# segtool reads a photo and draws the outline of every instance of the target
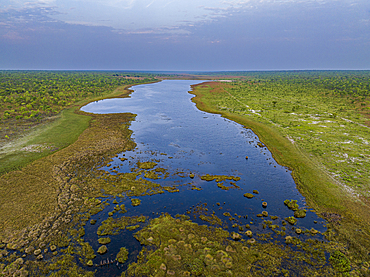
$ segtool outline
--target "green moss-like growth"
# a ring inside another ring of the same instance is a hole
[[[286,236],[285,239],[286,244],[292,243],[293,239],[291,236]]]
[[[127,249],[125,247],[121,247],[119,252],[116,257],[116,260],[120,263],[125,263],[128,258],[128,254],[129,254]]]
[[[141,226],[139,225],[132,225],[134,226],[129,226],[125,229],[132,231],[137,229]]]
[[[155,179],[160,179],[160,177],[156,172],[152,171],[147,171],[144,173],[144,177],[150,179],[157,180]]]
[[[242,240],[230,240],[230,233],[223,229],[199,225],[188,220],[180,219],[175,219],[168,215],[166,215],[152,220],[150,224],[135,234],[135,237],[144,245],[143,249],[139,255],[137,262],[129,265],[126,276],[212,276],[268,276],[279,275],[281,272],[279,268],[285,255],[282,247],[272,244],[259,244],[253,237],[246,242]],[[235,239],[240,237],[234,234]],[[258,267],[252,266],[258,264]]]
[[[132,206],[137,206],[141,204],[141,200],[136,198],[132,198],[131,201]]]
[[[93,249],[89,243],[87,242],[81,242],[80,245],[81,245],[81,249],[79,250],[82,257],[83,257],[87,260],[91,260],[95,258],[96,256]]]
[[[254,195],[250,193],[245,193],[243,196],[249,199],[254,198]]]
[[[317,234],[319,231],[315,230],[317,229],[311,228],[310,233],[313,235]]]
[[[108,244],[112,241],[111,240],[109,237],[102,237],[104,238],[99,238],[98,240],[99,244],[104,244],[102,245]]]
[[[102,223],[98,228],[97,233],[99,236],[112,235],[118,234],[119,231],[124,229],[128,226],[142,222],[146,222],[146,217],[144,216],[140,216],[138,217],[123,217],[116,219],[111,218],[111,217],[104,221]]]
[[[299,209],[294,212],[294,217],[299,218],[304,218],[306,215],[306,210],[304,209]]]
[[[93,261],[92,260],[88,260],[88,262],[86,263],[89,267],[93,266]]]
[[[149,162],[149,161],[147,162],[139,162],[137,163],[137,167],[141,169],[152,169],[158,164],[154,162]]]
[[[119,212],[123,213],[126,213],[127,211],[124,204],[121,204],[120,207],[121,211]]]
[[[334,269],[340,272],[347,272],[351,270],[351,267],[349,259],[341,252],[341,251],[337,250],[333,252],[330,257],[329,260],[332,265]]]
[[[285,219],[289,224],[294,225],[296,224],[297,220],[295,217],[292,216],[290,217],[285,218]]]
[[[207,174],[202,176],[201,175],[201,180],[211,181],[216,180],[216,182],[220,182],[228,180],[240,181],[240,177],[236,176],[220,175],[213,175]]]
[[[102,255],[106,253],[108,250],[108,248],[104,245],[100,247],[99,248],[97,251],[98,253]]]
[[[286,199],[284,202],[285,205],[290,209],[294,211],[298,210],[299,208],[298,203],[297,205],[297,200],[290,200]]]

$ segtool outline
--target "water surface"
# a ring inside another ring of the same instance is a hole
[[[97,113],[120,113],[129,112],[137,115],[130,128],[133,132],[132,137],[137,146],[134,150],[121,153],[111,162],[111,167],[116,166],[118,172],[129,172],[136,162],[157,160],[159,167],[164,167],[170,174],[169,178],[154,180],[163,185],[181,184],[179,193],[169,193],[140,197],[142,205],[130,208],[129,199],[125,200],[129,209],[127,215],[142,214],[151,217],[157,216],[163,212],[167,212],[172,215],[183,214],[197,206],[206,204],[209,212],[214,211],[216,215],[225,221],[225,227],[232,231],[232,223],[222,214],[228,212],[242,216],[237,218],[239,225],[250,224],[253,232],[265,232],[262,219],[256,216],[266,209],[270,215],[278,216],[278,224],[286,217],[293,215],[293,211],[289,210],[283,203],[285,199],[296,199],[302,209],[305,205],[305,200],[296,188],[290,170],[276,163],[268,149],[258,145],[259,139],[251,130],[218,115],[208,113],[198,110],[191,100],[190,86],[201,81],[179,80],[168,80],[158,83],[135,86],[130,98],[108,99],[91,103],[81,109],[86,112]],[[207,182],[199,178],[206,174],[239,176],[240,180],[235,183],[241,188],[233,188],[226,191],[219,188],[215,181]],[[312,212],[308,211],[306,217],[299,220],[298,227],[305,229],[313,228],[324,232],[323,221]],[[140,246],[130,234],[126,232],[113,240],[124,242],[131,251],[137,250]],[[259,190],[253,199],[244,198],[243,193]],[[295,234],[288,224],[286,234]],[[269,206],[264,210],[261,204],[265,200]],[[207,224],[198,218],[190,218],[202,224]],[[129,159],[123,162],[119,158],[124,156]],[[189,177],[190,172],[196,175],[193,179]],[[202,190],[191,190],[194,185]]]

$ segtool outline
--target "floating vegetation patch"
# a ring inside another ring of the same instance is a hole
[[[299,209],[299,205],[297,204],[297,200],[290,200],[286,199],[284,202],[285,205],[290,209],[294,211],[298,210]]]
[[[240,181],[238,180],[242,179],[238,176],[234,176],[220,175],[214,175],[206,174],[201,176],[201,180],[210,181],[216,180],[214,181],[219,182],[225,181],[228,180]]]
[[[131,225],[136,225],[136,223],[143,223],[147,220],[145,216],[141,216],[127,217],[124,216],[116,219],[114,219],[110,217],[102,222],[100,226],[98,228],[97,233],[99,236],[112,235],[117,235],[120,230],[124,230],[127,227]]]
[[[99,238],[98,240],[99,244],[103,244],[103,245],[107,244],[111,242],[111,239],[109,237],[105,237],[103,238]]]
[[[135,206],[139,206],[141,204],[141,200],[136,198],[132,198],[131,201],[131,205],[135,207]]]
[[[116,257],[116,260],[120,263],[125,263],[128,258],[128,254],[129,254],[127,249],[124,247],[122,247],[118,253]]]
[[[242,235],[238,233],[231,233],[220,228],[210,227],[199,225],[189,220],[183,219],[176,219],[168,215],[164,215],[158,218],[151,220],[150,224],[134,235],[144,246],[138,257],[137,262],[130,264],[126,272],[127,276],[148,276],[153,275],[164,276],[169,275],[186,276],[268,276],[286,274],[295,270],[302,276],[310,276],[314,273],[319,274],[334,274],[332,268],[326,265],[325,252],[319,249],[323,246],[312,241],[304,243],[297,239],[289,238],[285,239],[306,251],[295,251],[278,244],[266,243],[262,244],[258,242],[254,238],[246,240],[242,239]],[[251,237],[253,232],[247,231],[247,236]]]
[[[138,168],[143,169],[152,169],[158,164],[154,162],[146,161],[148,162],[138,162],[137,164]]]

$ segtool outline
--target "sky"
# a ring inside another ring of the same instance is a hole
[[[365,0],[0,0],[0,69],[82,70],[219,71],[282,70],[364,69],[370,69],[370,0]]]

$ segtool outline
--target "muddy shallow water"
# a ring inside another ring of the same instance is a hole
[[[222,226],[230,231],[237,231],[236,225],[241,226],[248,224],[253,233],[265,233],[264,218],[260,217],[261,211],[267,211],[269,215],[277,216],[276,224],[280,224],[284,218],[292,216],[294,212],[284,205],[284,199],[295,199],[301,209],[305,207],[304,197],[299,193],[289,170],[277,164],[268,150],[251,130],[220,116],[201,111],[191,102],[190,85],[201,83],[197,81],[183,80],[178,81],[167,80],[159,83],[135,86],[130,98],[107,99],[86,105],[80,110],[93,113],[120,113],[129,112],[137,115],[130,128],[133,132],[132,138],[137,145],[134,150],[120,153],[114,158],[109,167],[101,168],[114,174],[132,172],[139,162],[156,162],[155,168],[163,168],[163,174],[158,174],[158,179],[143,174],[138,176],[166,187],[177,185],[175,189],[159,194],[135,197],[141,200],[141,205],[132,206],[129,197],[109,198],[110,203],[115,200],[126,205],[127,211],[124,216],[142,215],[152,218],[157,217],[162,213],[168,213],[173,216],[177,214],[188,214],[191,220],[200,224],[210,224],[193,215],[201,213],[209,215],[213,213],[223,221]],[[101,276],[103,272],[110,275],[120,274],[135,258],[141,248],[140,243],[132,236],[138,229],[133,231],[125,230],[115,236],[111,236],[112,242],[107,245],[110,252],[93,260],[96,265],[103,259],[113,259],[123,244],[130,252],[128,261],[124,265],[97,268]],[[306,207],[307,211],[306,217],[298,219],[297,227],[304,230],[314,228],[319,231],[325,231],[324,221]],[[96,225],[86,226],[86,241],[90,241],[94,249],[98,248],[96,231],[99,225],[108,217],[107,213],[112,209],[113,204],[92,218],[97,220]],[[228,180],[208,181],[201,178],[205,174],[231,176]],[[288,223],[285,234],[294,236],[295,232]],[[280,235],[272,234],[273,239],[283,240]],[[255,196],[251,199],[244,197],[245,192]],[[115,213],[112,218],[117,218],[123,215]],[[267,202],[267,208],[262,207],[262,202]],[[233,219],[223,214],[229,212]]]

